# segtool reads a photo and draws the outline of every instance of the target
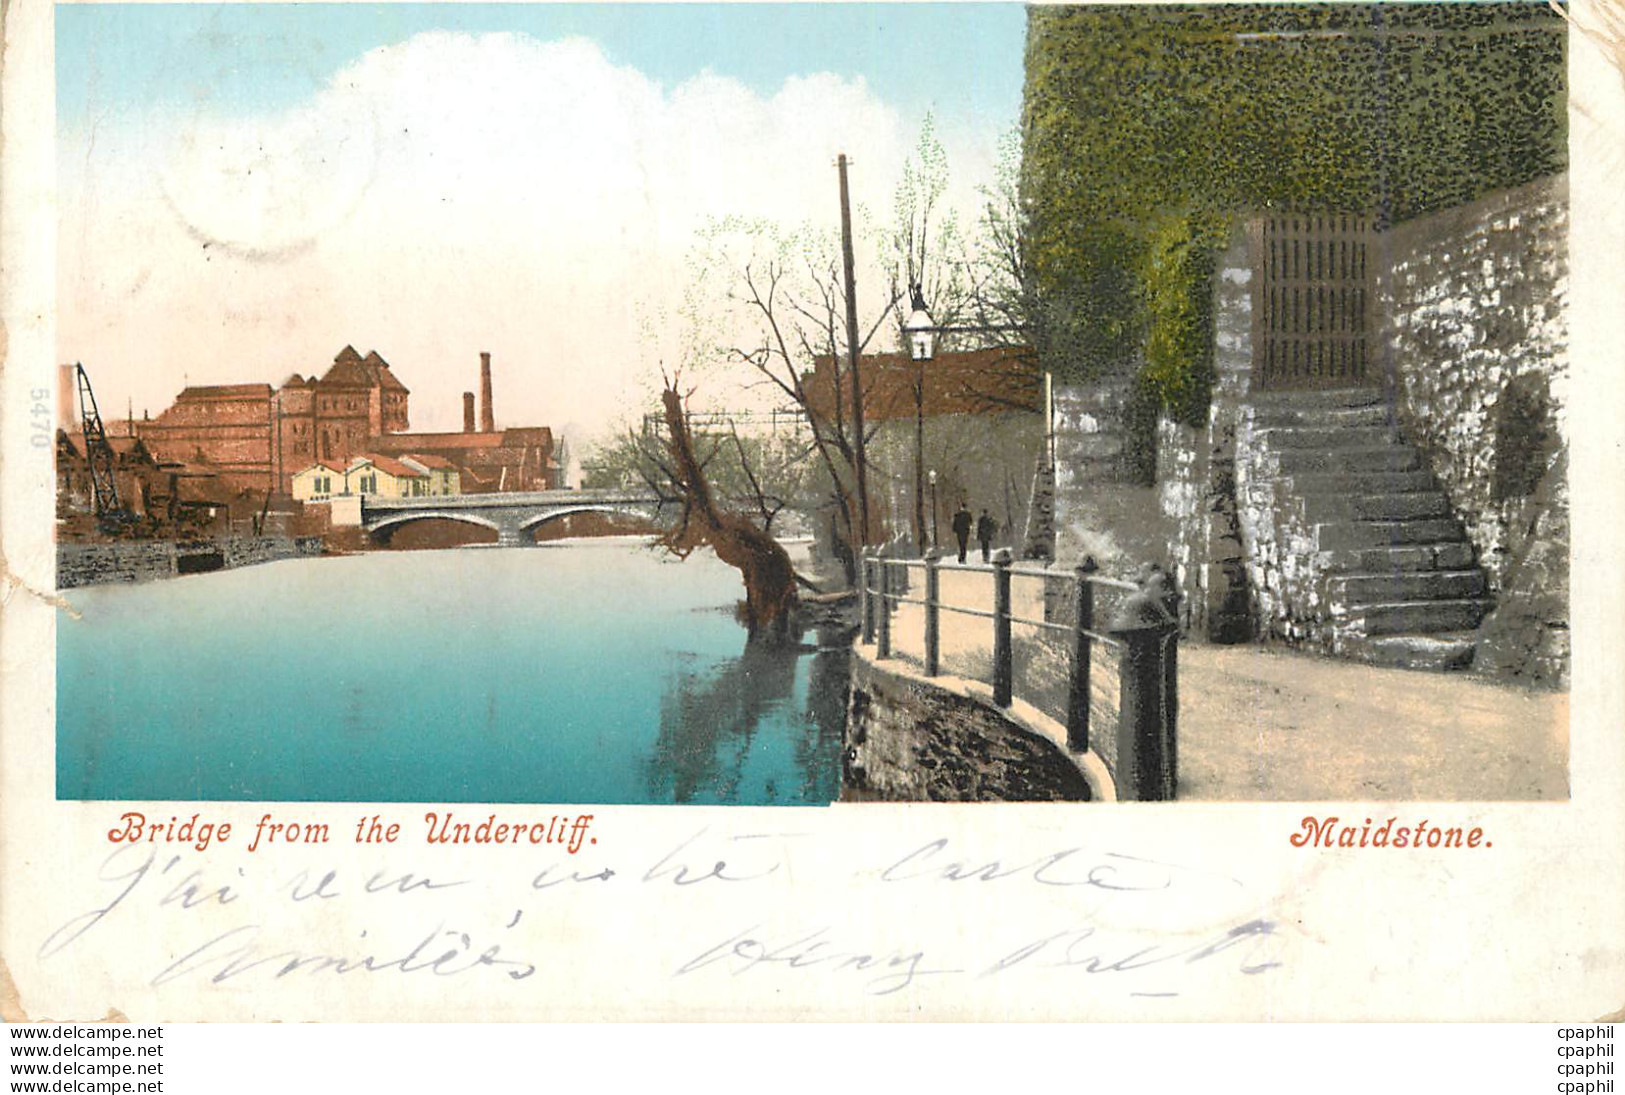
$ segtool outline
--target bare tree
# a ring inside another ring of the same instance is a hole
[[[726,287],[722,295],[733,313],[732,338],[716,346],[715,357],[748,370],[755,386],[790,402],[807,418],[810,445],[828,479],[837,538],[847,548],[842,557],[849,583],[855,578],[855,550],[863,546],[865,526],[871,526],[870,540],[878,539],[878,521],[866,522],[859,510],[864,493],[857,486],[870,473],[859,451],[856,408],[868,390],[853,383],[846,364],[849,352],[845,321],[846,299],[838,245],[830,234],[807,227],[788,233],[765,221],[729,218],[708,226],[699,239],[694,260],[697,282],[709,285],[721,280]],[[885,322],[893,302],[889,300],[860,332],[857,353],[863,354]],[[829,363],[829,391],[814,390],[813,374],[820,359]],[[874,426],[867,427],[865,441],[874,435]]]
[[[985,235],[1020,259],[1014,219],[984,213],[976,242],[967,240],[947,198],[950,178],[946,154],[929,117],[894,189],[888,217],[868,220],[867,243],[880,262],[880,275],[859,282],[883,287],[859,300],[860,323],[850,325],[840,239],[831,227],[787,229],[765,220],[729,216],[703,229],[692,251],[684,309],[691,334],[686,364],[697,369],[721,364],[746,370],[752,388],[799,409],[809,425],[809,451],[828,483],[827,509],[836,549],[850,583],[855,580],[857,551],[887,537],[880,514],[864,504],[871,475],[864,449],[878,429],[863,410],[879,384],[897,383],[890,362],[869,356],[878,335],[889,327],[899,346],[915,284],[930,300],[935,324],[948,328],[991,327],[1014,330],[1015,318],[994,316],[992,306],[1013,304],[1018,298],[994,274],[1002,265],[977,253]],[[1039,387],[1034,359],[1023,351],[988,355],[975,371],[952,374],[953,397],[978,409],[1034,409]],[[1024,340],[993,333],[952,335],[943,345],[982,350]],[[916,419],[923,417],[924,373],[915,377]],[[1007,190],[1014,195],[1015,166],[1009,167]],[[923,516],[913,518],[918,536]]]
[[[806,509],[812,487],[808,470],[814,452],[804,432],[760,436],[741,431],[731,417],[688,416],[689,435],[714,496],[728,510],[745,514],[767,531],[773,531],[779,517],[788,511]],[[583,486],[589,489],[646,488],[666,505],[681,502],[670,483],[663,413],[648,416],[640,425],[631,426],[582,461]]]
[[[751,639],[782,640],[787,635],[798,600],[796,573],[787,552],[766,528],[720,503],[712,490],[707,470],[690,432],[684,398],[674,377],[661,393],[665,430],[663,457],[651,454],[652,464],[660,471],[660,488],[674,499],[679,509],[675,522],[659,539],[660,544],[681,558],[701,546],[712,548],[720,560],[739,570],[745,584],[744,621]],[[757,486],[756,494],[759,512],[766,512],[769,504]]]

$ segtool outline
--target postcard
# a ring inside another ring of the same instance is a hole
[[[93,1020],[935,1019],[1596,1020],[1625,1007],[1625,764],[1619,451],[1625,22],[1608,3],[1180,4],[16,3],[5,11],[0,218],[4,294],[0,927],[7,1018]]]

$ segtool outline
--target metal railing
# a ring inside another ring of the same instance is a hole
[[[1173,800],[1177,779],[1177,598],[1160,568],[1152,568],[1140,584],[1102,576],[1091,557],[1070,572],[1013,564],[1009,549],[1000,549],[988,565],[944,561],[934,549],[922,559],[885,558],[871,550],[863,555],[860,579],[862,642],[874,645],[877,660],[893,659],[893,614],[900,605],[921,606],[924,618],[923,668],[927,678],[941,675],[941,617],[944,612],[991,620],[991,683],[994,703],[1007,708],[1014,700],[1014,650],[1011,625],[1020,624],[1052,636],[1065,635],[1069,659],[1065,712],[1066,746],[1077,754],[1091,749],[1091,672],[1096,644],[1118,652],[1119,698],[1113,773],[1120,799],[1142,801]],[[1012,608],[1011,577],[1038,578],[1045,582],[1046,618],[1055,584],[1070,588],[1074,611],[1070,620],[1040,619],[1016,615]],[[944,570],[988,574],[993,586],[992,611],[943,602],[940,579]],[[1105,589],[1126,595],[1104,631],[1096,625],[1097,592]],[[923,595],[908,596],[908,574],[916,569],[924,572]]]

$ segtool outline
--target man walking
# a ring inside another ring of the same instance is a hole
[[[981,549],[983,562],[989,562],[992,541],[997,527],[995,520],[990,516],[986,508],[983,508],[980,516],[976,523],[976,530]]]
[[[972,516],[963,500],[952,518],[952,528],[958,543],[958,561],[963,564],[966,559],[967,549],[973,521]]]

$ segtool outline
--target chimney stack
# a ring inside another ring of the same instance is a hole
[[[466,434],[475,432],[476,428],[475,395],[470,391],[465,391],[462,396],[463,400],[463,430]]]
[[[481,352],[481,401],[480,432],[489,433],[494,431],[494,415],[490,358],[490,352]]]
[[[77,397],[77,376],[74,364],[61,364],[58,370],[58,427],[69,433],[74,433],[79,429],[81,420]]]

